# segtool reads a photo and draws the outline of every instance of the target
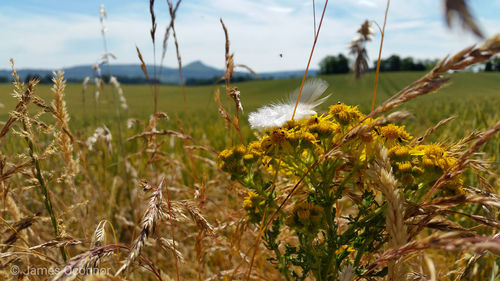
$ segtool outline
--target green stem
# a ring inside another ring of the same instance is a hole
[[[34,155],[34,146],[32,142],[29,137],[24,137],[29,147],[29,153],[35,166],[36,173],[36,177],[40,185],[41,194],[43,195],[44,199],[45,208],[46,208],[50,216],[56,238],[59,238],[59,233],[57,221],[54,213],[50,198],[49,193],[42,175],[40,166],[39,162]],[[67,262],[67,257],[63,247],[59,247],[62,256],[65,263]],[[23,124],[24,129],[26,130],[26,126],[27,125]]]
[[[321,263],[324,264],[324,268],[320,269],[319,275],[323,280],[328,280],[328,274],[333,272],[336,276],[337,271],[336,264],[336,244],[337,236],[336,232],[337,228],[335,223],[332,217],[333,211],[333,203],[328,201],[328,205],[324,209],[324,218],[326,219],[327,227],[327,234],[326,241],[328,241],[328,252],[323,261],[325,261]],[[332,271],[331,269],[330,271],[332,263],[334,267]]]

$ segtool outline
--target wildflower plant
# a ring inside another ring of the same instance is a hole
[[[367,277],[385,276],[388,272],[386,267],[373,270],[374,253],[385,248],[388,242],[396,238],[392,234],[401,232],[398,246],[404,245],[408,240],[402,216],[404,202],[420,203],[437,179],[457,162],[457,156],[444,145],[437,143],[424,144],[417,141],[404,127],[391,122],[386,118],[368,118],[354,106],[339,103],[330,106],[328,112],[285,122],[280,126],[269,127],[265,125],[262,137],[246,146],[240,145],[223,150],[218,157],[218,166],[249,190],[242,204],[250,222],[267,226],[262,237],[266,247],[275,254],[270,259],[288,280],[296,279],[303,280],[311,273],[317,280],[338,280],[343,268],[353,268],[356,275]],[[460,174],[446,182],[446,188],[440,189],[441,194],[462,194],[462,180]],[[264,112],[272,109],[268,107],[252,115],[251,123]],[[290,191],[277,186],[292,184],[295,188]],[[293,238],[283,240],[284,234],[293,232]],[[288,205],[278,203],[285,197],[290,200]],[[388,213],[400,212],[396,217]],[[365,129],[356,131],[362,125]]]

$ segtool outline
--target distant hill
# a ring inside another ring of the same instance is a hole
[[[184,80],[191,79],[210,79],[216,77],[221,77],[225,71],[207,65],[200,61],[195,61],[182,67]],[[102,75],[106,75],[110,72],[115,76],[119,77],[136,78],[144,78],[144,74],[139,64],[111,64],[108,69],[108,65],[101,65]],[[71,80],[82,80],[87,76],[92,77],[95,75],[92,69],[92,65],[81,65],[79,66],[69,67],[64,69],[66,79]],[[160,80],[162,83],[179,84],[179,73],[177,68],[164,67],[160,70],[159,68],[156,69],[157,75],[161,75]],[[300,77],[305,73],[302,69],[295,71],[284,71],[259,73],[259,78],[270,79],[276,79]],[[43,77],[51,74],[53,70],[43,69],[18,69],[17,72],[21,79],[25,79],[29,75],[36,75]],[[11,77],[11,70],[0,70],[0,76]],[[154,70],[152,66],[147,66],[147,70],[151,79],[153,76]],[[310,70],[309,73],[312,76],[316,74],[317,70]],[[242,75],[251,75],[246,73],[236,73],[235,76]]]

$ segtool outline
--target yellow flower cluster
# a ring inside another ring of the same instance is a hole
[[[290,216],[287,217],[286,223],[289,227],[293,228],[298,229],[304,232],[312,235],[316,233],[320,224],[322,217],[322,213],[323,209],[316,205],[311,202],[303,202],[294,206],[293,210]]]
[[[333,116],[338,122],[345,125],[351,123],[358,121],[365,117],[362,113],[360,113],[356,105],[355,107],[354,107],[346,105],[342,103],[341,103],[334,105],[330,106],[329,111],[329,115]]]
[[[231,174],[241,174],[246,172],[245,166],[241,164],[247,149],[244,145],[239,145],[228,149],[226,149],[221,152],[218,157],[218,167],[223,170]]]
[[[263,213],[264,203],[265,205],[265,199],[261,196],[253,191],[249,191],[247,196],[244,199],[242,207],[244,208],[247,213],[248,216],[250,221],[255,223],[259,222],[262,217]]]
[[[245,160],[245,164],[250,163],[262,156],[269,156],[275,158],[280,156],[301,154],[306,149],[312,149],[313,151],[324,150],[331,144],[340,142],[342,138],[342,133],[348,129],[348,125],[353,125],[365,117],[356,107],[348,106],[344,104],[338,104],[330,107],[329,114],[319,116],[315,115],[308,119],[299,121],[289,121],[284,126],[271,129],[261,138],[259,142],[251,142],[247,148],[240,145],[223,151],[219,154],[219,168],[230,173],[233,172],[243,171],[233,165],[241,160]]]
[[[399,140],[400,141],[408,141],[412,139],[412,137],[409,133],[404,130],[404,126],[400,127],[393,124],[387,124],[389,125],[380,128],[380,132],[382,136],[383,136],[389,141]]]
[[[218,164],[219,168],[231,174],[234,179],[238,180],[251,189],[257,188],[258,184],[253,182],[258,173],[265,171],[278,173],[292,179],[301,178],[311,165],[319,159],[321,155],[344,140],[344,136],[353,128],[361,124],[366,125],[373,123],[376,119],[368,118],[358,110],[357,106],[350,106],[340,103],[330,106],[327,114],[312,116],[308,119],[298,121],[291,120],[281,127],[277,127],[266,131],[259,141],[254,141],[247,146],[239,145],[221,152],[218,158]],[[343,154],[350,167],[367,167],[368,163],[374,159],[378,145],[386,146],[389,150],[389,156],[397,179],[405,188],[416,189],[427,187],[455,163],[456,159],[448,153],[443,145],[437,144],[417,145],[410,142],[413,138],[402,126],[389,124],[381,126],[374,126],[372,130],[363,132],[340,147]],[[290,216],[290,224],[303,228],[310,228],[311,218],[318,211],[309,203],[305,203]],[[262,190],[254,194],[249,194],[245,199],[244,208],[250,213],[255,212],[255,196],[266,196]],[[315,189],[315,180],[313,174],[304,180],[311,190]],[[264,177],[260,173],[259,180]],[[308,224],[303,220],[309,220]]]
[[[396,171],[396,175],[400,177],[401,182],[406,186],[414,186],[420,183],[431,183],[455,164],[456,158],[448,153],[443,145],[437,144],[427,144],[414,146],[406,145],[397,145],[390,148],[388,153],[390,157],[394,162],[394,166]],[[446,187],[448,191],[453,190],[460,190],[459,186],[462,184],[462,180],[458,178],[453,180],[448,181]]]
[[[421,156],[421,161],[424,166],[431,167],[439,167],[442,171],[446,171],[449,168],[455,163],[456,159],[448,156],[446,151],[442,146],[435,144],[431,144],[427,145],[420,145],[416,146],[414,150],[410,152],[412,155]]]
[[[395,161],[395,165],[400,172],[413,172],[418,174],[422,174],[427,170],[438,168],[442,172],[446,171],[449,168],[455,163],[456,159],[448,154],[443,146],[438,144],[430,144],[426,145],[409,146],[397,145],[389,149],[388,153],[391,158]]]

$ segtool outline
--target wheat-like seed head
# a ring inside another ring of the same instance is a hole
[[[68,134],[69,132],[69,115],[67,111],[65,99],[65,93],[66,83],[64,79],[64,72],[61,71],[54,74],[53,82],[54,84],[51,89],[54,95],[54,100],[52,104],[53,112],[56,118],[56,123],[59,130],[55,135],[57,142],[59,151],[61,151],[65,164],[64,170],[59,180],[67,184],[72,184],[72,180],[78,172],[78,160],[74,159],[73,154],[73,146],[72,141]]]
[[[408,235],[407,228],[404,222],[404,210],[403,206],[404,200],[402,195],[398,187],[398,183],[393,174],[387,151],[387,148],[379,146],[374,163],[370,165],[369,169],[367,173],[373,181],[377,189],[382,192],[383,195],[388,204],[386,218],[386,228],[389,235],[389,248],[396,249],[407,243],[408,239]],[[394,263],[389,263],[389,280],[405,280],[405,271],[402,264]]]
[[[139,235],[135,240],[132,245],[131,250],[125,262],[115,274],[116,277],[126,270],[139,255],[141,251],[145,244],[147,238],[154,232],[156,223],[159,217],[161,212],[162,192],[163,186],[165,183],[165,179],[162,179],[159,186],[155,187],[148,185],[147,184],[146,188],[151,189],[152,192],[147,209],[143,216],[141,224],[141,231]]]

